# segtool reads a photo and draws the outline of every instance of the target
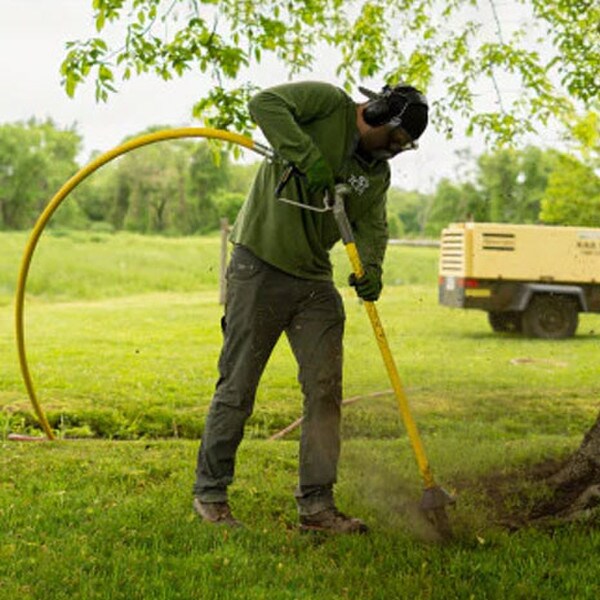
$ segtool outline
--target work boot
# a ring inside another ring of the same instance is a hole
[[[313,515],[300,515],[300,530],[304,532],[318,532],[348,534],[363,534],[369,531],[367,525],[359,519],[349,517],[339,511],[335,508],[327,508]]]
[[[193,503],[194,509],[204,522],[232,527],[241,527],[242,523],[236,519],[235,519],[227,502],[215,502],[213,503],[203,502],[197,497],[195,497]]]

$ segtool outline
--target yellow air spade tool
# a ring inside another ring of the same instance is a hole
[[[391,382],[401,415],[423,479],[425,489],[419,507],[422,512],[443,538],[451,538],[451,530],[445,507],[455,503],[455,498],[435,482],[416,424],[412,416],[404,389],[385,334],[375,303],[370,301],[364,301],[364,305],[368,314],[383,360]],[[344,198],[349,192],[349,187],[343,183],[335,186],[335,196],[332,208],[333,214],[339,228],[342,240],[356,278],[360,278],[365,274],[354,238],[353,231],[345,211]]]

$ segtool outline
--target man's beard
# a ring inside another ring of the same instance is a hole
[[[365,148],[364,144],[360,143],[357,148],[358,153],[362,158],[368,162],[375,161],[385,161],[391,159],[398,153],[390,151],[388,148],[383,148],[369,149]]]
[[[388,160],[394,157],[397,153],[393,152],[388,149],[375,149],[370,152],[371,157],[375,160],[383,161]]]

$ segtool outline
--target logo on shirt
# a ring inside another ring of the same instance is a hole
[[[349,176],[348,183],[352,188],[359,196],[363,194],[368,188],[370,184],[368,178],[363,175],[357,176],[353,174]]]

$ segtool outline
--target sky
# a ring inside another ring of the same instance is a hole
[[[0,98],[0,123],[50,117],[61,127],[68,127],[75,123],[84,143],[79,162],[86,163],[92,150],[107,151],[119,144],[124,137],[140,131],[151,125],[160,124],[171,127],[191,125],[200,127],[200,122],[192,119],[191,108],[211,83],[199,73],[190,73],[183,78],[164,82],[151,75],[134,78],[121,87],[119,93],[111,96],[108,103],[96,103],[91,82],[78,89],[74,99],[68,98],[60,84],[60,65],[65,54],[65,45],[68,40],[83,39],[96,34],[92,16],[91,0],[0,0],[0,71],[2,83]],[[477,155],[484,150],[483,141],[459,135],[450,142],[430,127],[421,140],[419,151],[405,153],[392,161],[392,185],[429,192],[441,177],[453,177],[458,167],[456,152],[468,147]],[[262,87],[286,81],[286,73],[276,65],[267,65],[253,75],[256,83]],[[319,79],[336,83],[333,62],[320,59],[314,71],[303,78]],[[244,160],[254,160],[253,156],[245,156]]]

